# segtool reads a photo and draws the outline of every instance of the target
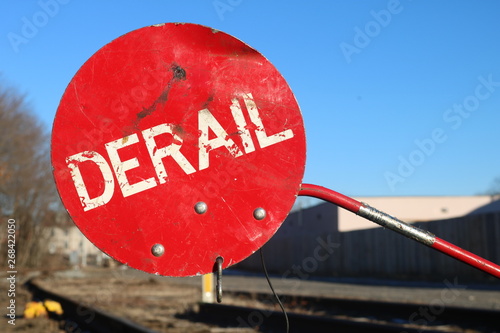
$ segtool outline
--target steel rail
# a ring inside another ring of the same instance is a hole
[[[88,305],[50,291],[43,288],[29,279],[25,284],[26,288],[30,291],[35,298],[42,299],[50,299],[60,303],[64,312],[60,319],[64,321],[64,330],[70,332],[77,332],[86,331],[96,333],[107,333],[111,332],[130,333],[158,333],[158,331],[147,328],[124,318],[118,317],[102,310],[94,308]]]
[[[499,310],[482,308],[474,308],[447,304],[445,310],[433,317],[426,317],[433,305],[425,301],[405,302],[382,300],[376,298],[368,299],[354,299],[332,296],[309,296],[301,294],[291,294],[285,293],[280,295],[284,305],[289,309],[288,314],[291,318],[290,323],[293,332],[311,332],[311,327],[315,327],[314,332],[330,332],[334,331],[349,332],[373,332],[379,330],[383,332],[435,332],[449,332],[450,327],[473,331],[495,331],[498,327]],[[283,327],[283,316],[281,312],[253,308],[246,316],[241,313],[232,317],[244,320],[238,320],[240,324],[259,324],[279,327]],[[270,292],[241,291],[231,290],[226,292],[227,297],[241,301],[251,300],[268,306],[272,302],[273,296]],[[200,308],[200,316],[206,319],[209,309],[223,309],[215,304]],[[238,311],[237,306],[234,309],[230,308],[221,315],[230,315],[231,311]],[[300,310],[308,315],[299,314],[291,309]],[[317,330],[316,326],[323,325],[324,330]],[[310,324],[309,329],[300,329],[306,327],[306,323]],[[361,323],[367,324],[363,327],[357,326]],[[211,315],[217,316],[214,310]],[[262,316],[257,315],[259,311]]]

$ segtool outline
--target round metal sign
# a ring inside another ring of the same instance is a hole
[[[79,70],[69,84],[62,98],[54,121],[52,137],[52,157],[53,171],[59,193],[66,208],[76,225],[98,248],[117,260],[134,268],[151,273],[169,276],[190,276],[212,272],[217,257],[223,257],[223,269],[239,262],[260,248],[277,230],[291,209],[301,184],[305,165],[305,135],[300,109],[289,86],[272,64],[259,53],[241,41],[225,33],[203,26],[192,24],[163,24],[141,28],[121,36],[96,52]]]

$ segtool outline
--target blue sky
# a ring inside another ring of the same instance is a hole
[[[306,129],[307,145],[307,161],[304,182],[322,185],[352,196],[453,195],[474,195],[486,191],[494,178],[500,176],[500,29],[500,2],[496,1],[315,1],[260,1],[238,0],[158,1],[97,1],[63,0],[19,1],[9,0],[0,3],[0,71],[2,84],[12,87],[27,97],[28,104],[50,130],[57,106],[66,86],[82,64],[97,50],[119,36],[141,27],[164,22],[188,22],[206,25],[233,35],[259,51],[273,63],[289,83],[301,107]]]

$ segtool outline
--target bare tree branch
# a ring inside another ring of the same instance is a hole
[[[500,199],[500,177],[496,177],[492,182],[489,189],[484,193],[490,196],[492,200],[496,200]]]
[[[12,90],[0,87],[0,212],[2,228],[4,228],[8,218],[15,218],[17,229],[16,263],[20,266],[37,266],[43,253],[42,248],[45,242],[42,238],[42,227],[51,222],[49,217],[54,216],[54,210],[61,208],[51,173],[49,139],[49,135],[41,124],[25,105],[24,98]],[[0,238],[0,243],[4,243],[5,239]],[[6,259],[0,258],[0,262]]]

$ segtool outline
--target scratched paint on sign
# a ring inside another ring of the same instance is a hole
[[[174,276],[187,276],[211,272],[216,258],[222,255],[224,268],[241,261],[262,246],[277,230],[291,209],[301,184],[305,163],[305,134],[299,107],[287,83],[270,62],[252,48],[233,37],[222,32],[214,34],[210,28],[192,24],[165,24],[135,30],[105,45],[83,65],[68,85],[57,111],[52,134],[52,161],[57,188],[65,206],[76,225],[99,248],[117,260],[150,273]],[[253,214],[258,207],[266,210],[265,219],[257,220]],[[206,205],[206,212],[197,214],[195,207],[200,201]],[[164,250],[161,255],[152,250],[160,244]]]
[[[162,158],[171,157],[186,174],[191,174],[197,171],[180,151],[182,144],[182,139],[173,132],[175,124],[160,124],[142,131],[141,134],[143,138],[156,173],[156,177],[149,177],[131,185],[125,171],[140,167],[136,157],[125,161],[120,159],[119,150],[128,146],[140,143],[136,133],[104,144],[112,165],[108,165],[106,159],[98,153],[86,151],[70,156],[66,160],[79,197],[82,198],[82,205],[84,212],[106,204],[111,200],[114,194],[114,179],[112,173],[114,173],[124,198],[147,190],[167,182],[168,175]],[[238,129],[242,131],[243,149],[239,148],[208,109],[203,109],[198,112],[199,150],[198,170],[209,168],[209,153],[213,150],[224,146],[234,158],[236,158],[255,151],[255,145],[245,122],[241,109],[237,100],[233,99],[231,111]],[[268,136],[257,108],[251,94],[245,94],[244,100],[250,119],[256,127],[254,131],[259,147],[264,148],[293,138],[293,129],[288,129]],[[89,162],[95,163],[98,167],[97,171],[102,175],[104,191],[98,197],[90,198],[86,185],[79,168],[80,163]],[[155,137],[162,134],[172,135],[173,139],[171,144],[165,147],[157,147]],[[215,132],[215,138],[209,139],[209,131]]]

